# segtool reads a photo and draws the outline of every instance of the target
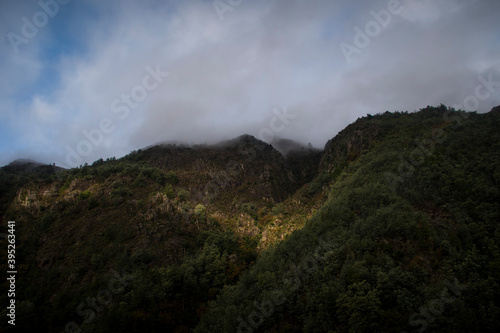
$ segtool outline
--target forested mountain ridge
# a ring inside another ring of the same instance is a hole
[[[293,149],[284,157],[270,145],[247,135],[212,146],[200,145],[163,144],[136,151],[120,159],[97,160],[92,164],[69,170],[28,161],[16,161],[0,169],[1,221],[15,220],[18,249],[19,274],[25,277],[18,281],[17,308],[19,320],[17,327],[41,327],[48,331],[64,329],[66,323],[75,322],[84,332],[104,327],[115,330],[113,312],[117,311],[130,317],[123,324],[122,330],[158,327],[183,330],[195,324],[207,300],[213,297],[225,284],[234,283],[242,272],[254,262],[258,251],[302,226],[324,199],[323,193],[303,193],[297,190],[316,175],[314,166],[305,174],[291,165],[291,161],[302,164],[319,162],[319,152],[314,149]],[[125,294],[115,295],[109,312],[99,306],[95,309],[84,301],[93,297],[119,271],[135,277]],[[154,283],[166,277],[171,278],[173,294],[163,299],[164,292],[157,292],[163,285]],[[200,270],[206,270],[207,278],[199,280]],[[8,229],[4,223],[0,232],[3,236]],[[6,259],[0,264],[6,268]]]
[[[132,153],[118,160],[97,161],[92,165],[70,170],[51,169],[44,173],[20,172],[11,166],[0,169],[1,221],[16,220],[19,251],[18,319],[21,327],[60,332],[73,322],[84,332],[103,331],[141,332],[145,331],[208,332],[399,332],[403,331],[476,332],[497,331],[499,325],[500,233],[499,222],[500,153],[499,114],[495,109],[486,114],[458,112],[441,105],[413,113],[399,112],[363,117],[344,129],[319,151],[286,143],[292,149],[283,156],[273,146],[246,135],[215,146],[158,145]],[[89,303],[118,273],[125,283],[121,290],[94,306]]]
[[[499,113],[482,114],[454,112],[441,105],[438,109],[429,107],[415,114],[391,113],[360,119],[348,127],[327,144],[321,165],[323,172],[332,176],[328,200],[303,228],[261,255],[254,266],[242,276],[238,284],[226,287],[216,301],[212,302],[196,331],[345,332],[493,332],[499,329],[500,230],[499,219],[500,156]]]

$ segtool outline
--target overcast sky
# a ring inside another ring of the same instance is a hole
[[[121,157],[133,150],[163,141],[184,141],[190,143],[203,143],[232,138],[246,133],[265,139],[275,136],[293,139],[322,148],[328,139],[359,117],[386,111],[406,110],[413,111],[428,105],[460,105],[464,109],[485,112],[500,103],[500,0],[396,0],[386,1],[285,0],[155,1],[50,0],[34,1],[0,0],[0,100],[0,166],[22,157],[67,167],[113,156]]]

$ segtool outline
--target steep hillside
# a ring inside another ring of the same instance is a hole
[[[442,106],[425,108],[416,113],[399,112],[363,117],[340,132],[320,151],[284,139],[267,144],[247,135],[212,146],[159,145],[136,151],[120,159],[113,158],[69,170],[22,161],[0,169],[0,214],[2,221],[16,220],[18,276],[16,287],[17,329],[45,332],[77,331],[86,332],[237,332],[399,332],[404,331],[493,332],[499,329],[500,237],[499,217],[500,159],[499,109],[486,114],[458,112]],[[2,253],[0,269],[7,272],[6,259]],[[6,236],[6,223],[1,223],[0,235]],[[0,302],[7,304],[3,293]],[[5,280],[1,288],[9,289]]]
[[[18,304],[19,327],[43,327],[47,331],[63,329],[66,323],[73,321],[86,332],[104,325],[113,325],[113,310],[129,318],[124,323],[128,328],[159,327],[182,330],[193,326],[204,306],[224,285],[234,283],[242,272],[254,263],[258,247],[262,249],[302,226],[310,215],[314,205],[318,209],[321,196],[305,204],[297,205],[297,189],[303,184],[302,175],[296,176],[285,157],[269,145],[246,135],[214,146],[161,145],[134,152],[121,159],[100,160],[76,169],[64,170],[27,161],[20,161],[0,169],[1,212],[2,221],[15,220],[18,249],[19,275],[17,300]],[[114,296],[110,311],[101,306],[91,307],[84,300],[94,297],[117,273],[135,277],[129,283],[127,291]],[[162,298],[164,291],[147,295],[143,289],[157,290],[163,283],[150,285],[167,277],[173,279],[168,299]],[[8,231],[4,223],[0,232],[3,236]],[[6,260],[2,260],[1,267],[6,269]],[[206,279],[198,276],[206,272]]]
[[[364,118],[349,126],[326,145],[321,167],[331,178],[328,201],[302,230],[293,233],[288,239],[262,254],[252,268],[242,276],[238,284],[226,287],[202,319],[196,332],[403,332],[496,332],[500,327],[500,224],[500,153],[499,114],[494,112],[482,115],[453,112],[443,106],[436,108],[427,108],[415,114],[397,113]]]

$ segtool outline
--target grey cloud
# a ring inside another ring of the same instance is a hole
[[[33,150],[41,149],[34,140],[53,144],[49,154],[41,155],[42,160],[64,163],[67,145],[74,147],[85,138],[81,131],[95,129],[103,118],[112,119],[115,129],[82,160],[90,162],[100,157],[121,156],[131,150],[167,140],[201,143],[227,139],[246,133],[257,135],[270,124],[275,115],[273,110],[286,108],[296,116],[275,135],[312,143],[319,147],[357,117],[389,110],[414,110],[427,105],[462,103],[477,88],[479,75],[493,75],[495,80],[500,81],[497,63],[500,41],[496,14],[500,8],[499,1],[448,0],[439,3],[423,0],[401,0],[406,11],[392,17],[391,22],[348,64],[339,46],[342,42],[353,43],[355,26],[362,28],[372,19],[371,12],[386,9],[389,1],[375,1],[359,4],[346,1],[244,1],[220,21],[211,1],[179,2],[91,2],[99,16],[82,28],[82,39],[88,47],[88,54],[63,57],[57,66],[62,78],[62,85],[49,96],[34,95],[29,109],[35,114],[50,116],[46,105],[36,104],[36,98],[47,102],[56,118],[30,133]],[[122,120],[111,109],[110,103],[143,82],[146,67],[158,65],[171,74]],[[500,103],[498,91],[478,106],[482,113]],[[29,119],[15,125],[20,132],[35,128]],[[21,80],[13,83],[13,90],[20,89],[30,74],[21,72]],[[10,96],[3,95],[6,105],[17,105]],[[7,59],[2,68],[13,66],[16,60]],[[37,65],[38,56],[30,53],[29,58]],[[8,86],[4,79],[0,85]]]

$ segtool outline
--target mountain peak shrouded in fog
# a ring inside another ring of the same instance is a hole
[[[358,117],[386,110],[414,110],[441,103],[465,110],[485,112],[500,103],[498,57],[500,46],[497,25],[500,2],[495,0],[476,1],[382,0],[354,3],[350,1],[263,1],[117,1],[77,1],[44,0],[40,1],[0,1],[0,34],[4,41],[0,46],[0,166],[20,157],[72,167],[110,156],[121,157],[133,150],[160,142],[177,140],[191,144],[211,144],[246,133],[267,142],[278,136],[322,148],[325,142]]]
[[[37,166],[42,165],[42,163],[29,159],[17,159],[7,164],[10,166],[17,166],[30,165]]]

